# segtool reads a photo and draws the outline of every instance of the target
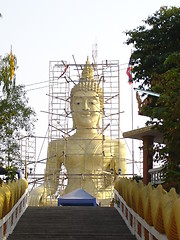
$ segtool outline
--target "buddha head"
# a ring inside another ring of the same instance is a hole
[[[86,63],[82,72],[81,78],[79,79],[79,83],[72,88],[71,93],[71,107],[73,122],[73,128],[94,128],[99,129],[103,111],[103,94],[102,90],[99,85],[96,81],[94,77],[94,72],[92,67],[89,61],[89,59],[87,59]]]

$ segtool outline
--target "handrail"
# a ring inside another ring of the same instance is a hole
[[[114,197],[115,203],[114,201],[114,206],[117,210],[125,222],[132,234],[135,235],[138,240],[150,239],[167,240],[167,236],[164,234],[159,233],[153,226],[151,226],[142,218],[135,212],[134,213],[133,209],[128,206],[124,200],[119,194],[115,188],[114,193]]]
[[[28,205],[28,190],[27,188],[25,192],[22,196],[18,201],[7,215],[1,219],[0,220],[0,239],[5,240],[8,238],[9,234],[11,234],[19,220],[22,215],[26,209]]]
[[[131,179],[123,178],[115,181],[115,188],[118,192],[114,191],[114,201],[128,220],[130,219],[131,226],[134,226],[134,221],[135,221],[138,232],[141,238],[136,239],[144,239],[143,236],[146,239],[152,239],[152,236],[147,237],[150,231],[153,227],[157,231],[163,235],[166,235],[168,239],[176,240],[178,239],[180,240],[180,221],[179,217],[180,207],[180,197],[175,188],[171,188],[169,192],[165,191],[161,184],[156,187],[152,187],[151,183],[144,185],[142,181],[137,182],[137,181]],[[155,239],[167,239],[165,238],[155,237]],[[145,224],[150,227],[150,229],[146,228]]]

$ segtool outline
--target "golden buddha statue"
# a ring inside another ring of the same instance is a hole
[[[88,59],[83,69],[81,77],[78,84],[73,87],[71,91],[71,100],[70,105],[72,113],[73,123],[73,127],[76,131],[75,134],[66,139],[60,139],[51,141],[48,146],[47,160],[45,178],[44,184],[32,191],[30,195],[30,205],[39,205],[41,201],[43,201],[44,194],[47,195],[54,194],[58,188],[59,180],[59,172],[63,163],[67,171],[68,183],[66,188],[63,194],[68,193],[78,188],[82,188],[89,193],[101,201],[106,198],[112,191],[114,177],[118,174],[118,169],[121,169],[121,173],[126,173],[125,146],[124,142],[112,139],[103,135],[100,125],[102,120],[103,110],[103,94],[102,90],[94,77],[94,72]]]

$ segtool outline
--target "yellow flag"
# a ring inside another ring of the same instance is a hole
[[[12,79],[14,75],[14,61],[12,51],[11,49],[10,63],[10,69],[11,71],[10,78],[12,81]]]

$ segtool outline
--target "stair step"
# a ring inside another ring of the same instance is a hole
[[[137,239],[130,232],[125,223],[115,208],[103,207],[28,207],[27,209],[19,221],[12,234],[8,236],[8,240],[34,239],[101,239]]]

